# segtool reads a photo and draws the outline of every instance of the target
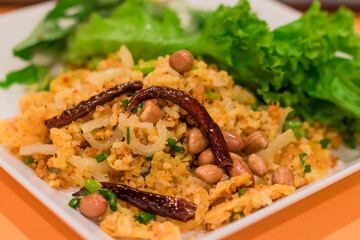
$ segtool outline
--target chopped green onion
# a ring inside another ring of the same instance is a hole
[[[329,139],[325,138],[323,139],[319,142],[321,144],[321,148],[323,149],[327,148],[328,145],[331,141]]]
[[[300,128],[295,128],[297,129],[293,129],[295,137],[298,139],[305,137],[306,137],[306,134],[304,129]]]
[[[176,140],[174,139],[168,138],[167,141],[168,145],[171,146],[176,144]]]
[[[34,159],[30,157],[28,157],[24,159],[23,162],[24,164],[29,165],[35,163]]]
[[[184,153],[185,152],[185,148],[180,146],[174,145],[169,147],[172,149],[170,150],[172,150],[179,153]]]
[[[176,144],[176,140],[174,139],[169,138],[168,137],[167,142],[170,147],[170,149],[174,151],[179,153],[183,153],[185,152],[185,148],[180,146],[177,146]]]
[[[125,110],[126,112],[127,110],[127,106],[129,102],[129,100],[127,99],[123,100],[122,103],[121,108],[122,106]]]
[[[110,190],[99,190],[99,192],[108,202],[109,200],[109,205],[111,210],[113,211],[117,211],[118,207],[117,209],[117,198],[115,193],[114,193]]]
[[[255,111],[257,110],[260,104],[260,102],[257,98],[255,102],[253,102],[252,106],[251,104],[251,109]]]
[[[304,166],[305,163],[304,158],[306,155],[307,157],[307,153],[300,153],[299,155],[302,166]]]
[[[127,139],[127,144],[130,144],[130,129],[131,128],[127,127],[127,136],[126,141]]]
[[[312,172],[311,171],[311,166],[309,165],[305,165],[303,172],[306,173]]]
[[[286,120],[283,127],[284,131],[289,130],[287,129],[291,129],[293,130],[296,137],[296,138],[300,139],[301,138],[306,137],[306,133],[304,129],[302,127],[302,122],[299,120]]]
[[[147,161],[151,161],[153,159],[154,155],[153,153],[152,155],[145,157],[146,162]]]
[[[242,188],[238,193],[238,195],[239,197],[245,194],[248,190],[248,188]]]
[[[209,90],[206,91],[206,96],[211,99],[219,99],[220,97],[220,95],[219,94]]]
[[[135,220],[141,224],[145,224],[150,221],[153,220],[155,220],[156,216],[150,213],[144,212],[143,213],[139,213],[135,215]]]
[[[77,209],[79,207],[80,199],[81,198],[74,198],[70,200],[69,205],[71,208]]]
[[[155,67],[155,61],[153,60],[145,62],[144,63],[141,67],[140,65],[135,65],[132,70],[136,71],[140,71],[142,72],[144,77],[148,75],[149,73],[154,71]]]
[[[292,129],[299,128],[303,125],[302,124],[300,120],[286,120],[284,124],[284,129],[285,131],[289,129]]]
[[[239,216],[242,218],[246,216],[245,215],[243,211],[239,211],[241,212],[233,212],[230,218],[232,221],[239,219],[236,217]]]
[[[137,113],[139,108],[142,109],[143,107],[143,102],[142,102],[136,106],[133,110],[132,112],[135,113]]]
[[[117,198],[115,194],[113,192],[110,196],[109,201],[109,205],[111,210],[115,212],[115,210],[116,212],[118,208],[117,207]]]
[[[100,189],[101,189],[101,187],[99,183],[93,179],[92,178],[84,182],[84,185],[87,190],[91,193],[93,193]]]
[[[194,65],[193,64],[192,70],[195,70],[199,68],[198,66]]]
[[[105,151],[103,152],[102,153],[95,156],[96,161],[99,163],[107,159],[108,157],[107,153]]]
[[[86,195],[92,194],[87,190],[86,189],[83,193],[83,196],[88,196]]]
[[[100,189],[99,191],[99,195],[100,194],[107,200],[109,200],[110,196],[113,192],[110,190],[104,189]]]
[[[129,93],[128,96],[132,96],[131,97],[135,95],[137,93],[133,92],[131,93]]]

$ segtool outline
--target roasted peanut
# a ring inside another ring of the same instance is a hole
[[[211,149],[209,148],[206,149],[202,152],[199,154],[198,159],[198,164],[201,165],[211,164],[215,164],[215,157]]]
[[[149,122],[155,124],[161,119],[163,118],[163,112],[160,108],[150,101],[145,101],[143,108],[143,110],[140,116],[140,121],[143,122]]]
[[[203,134],[200,129],[196,128],[192,128],[188,133],[188,151],[193,154],[197,154],[204,150],[207,146],[209,143],[208,139]]]
[[[94,218],[102,216],[105,212],[108,206],[107,202],[103,196],[97,193],[96,193],[85,196],[81,199],[79,205],[79,209],[81,213],[85,216],[89,218]]]
[[[254,174],[259,177],[263,177],[268,173],[268,169],[264,161],[259,156],[255,154],[251,154],[248,159],[248,165],[250,169],[253,173]]]
[[[275,184],[286,184],[292,186],[294,183],[294,177],[292,172],[288,167],[284,166],[280,166],[274,171],[272,179],[272,183]]]
[[[182,73],[191,70],[193,66],[194,62],[194,58],[192,54],[189,51],[185,50],[180,50],[182,51],[178,51],[172,54],[169,59],[169,64],[171,68],[180,73]]]
[[[230,133],[225,131],[222,131],[222,133],[225,139],[227,146],[229,152],[231,152],[239,154],[243,150],[244,146],[244,144],[242,139],[240,136],[233,134]]]
[[[195,171],[195,175],[199,178],[206,182],[210,184],[213,184],[219,181],[222,177],[224,172],[223,171],[223,170],[215,165],[210,164],[206,164],[206,165],[199,166]]]
[[[230,155],[233,161],[233,166],[229,172],[232,177],[235,176],[239,176],[243,173],[246,172],[252,175],[252,173],[247,164],[244,162],[242,157],[234,153],[230,153]]]
[[[257,132],[254,132],[245,138],[244,141],[245,146],[243,151],[244,153],[249,155],[250,154],[255,153],[268,147],[269,142],[266,136],[265,136],[259,131],[255,131]]]

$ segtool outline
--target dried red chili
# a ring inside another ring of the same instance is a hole
[[[159,98],[167,100],[172,102],[178,105],[188,111],[195,119],[199,125],[200,128],[206,133],[208,138],[209,138],[210,146],[215,156],[216,162],[218,166],[224,168],[227,172],[232,166],[232,162],[231,158],[227,149],[226,143],[221,131],[220,127],[216,124],[208,113],[204,106],[199,103],[195,98],[183,91],[178,90],[168,87],[155,86],[148,88],[141,91],[132,97],[127,106],[127,111],[130,112],[140,103],[147,100],[155,98]]]
[[[105,182],[101,182],[102,188],[110,190],[116,194],[117,198],[137,207],[142,210],[153,214],[174,219],[185,222],[194,218],[197,205],[190,202],[182,198],[178,198],[142,191],[129,187],[125,185]],[[81,190],[73,194],[73,196],[83,196],[83,192],[86,190],[83,187]]]
[[[93,96],[87,100],[81,102],[73,108],[65,110],[59,115],[45,121],[45,125],[50,129],[56,127],[54,128],[59,128],[65,126],[78,119],[84,116],[91,111],[95,109],[97,105],[101,105],[111,101],[117,97],[125,93],[134,92],[141,89],[143,85],[141,81],[130,81],[123,84],[118,85],[108,90],[104,91],[97,95]]]

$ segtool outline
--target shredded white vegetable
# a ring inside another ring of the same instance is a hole
[[[54,144],[32,144],[34,145],[30,145],[23,147],[20,148],[20,155],[31,155],[35,153],[38,153],[46,155],[52,155],[56,153],[57,149]]]

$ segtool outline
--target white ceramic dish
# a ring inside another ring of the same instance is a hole
[[[71,227],[86,239],[94,240],[99,239],[113,239],[100,230],[98,226],[84,217],[78,212],[68,207],[68,202],[71,198],[72,189],[65,191],[57,191],[51,188],[44,182],[35,176],[34,172],[20,161],[16,159],[5,150],[0,147],[0,166],[4,169],[50,209],[59,216]],[[335,154],[339,155],[341,160],[337,168],[330,174],[321,180],[301,188],[291,195],[275,202],[271,205],[258,211],[243,219],[234,222],[212,232],[198,236],[198,239],[204,239],[209,240],[222,238],[239,230],[286,207],[315,192],[343,178],[360,169],[359,149],[353,150],[343,148]],[[0,29],[3,34],[0,39],[1,52],[0,53],[0,79],[2,79],[8,71],[22,67],[24,63],[18,59],[14,58],[11,51],[14,45],[22,40],[29,34],[36,24],[54,4],[54,2],[48,2],[8,13],[0,15]],[[299,17],[300,13],[295,10],[276,2],[269,0],[252,0],[251,3],[254,10],[258,13],[259,17],[267,21],[272,29],[292,21]],[[18,98],[24,94],[24,87],[15,86],[8,90],[0,90],[0,101],[2,104],[0,110],[0,119],[10,117],[18,113]],[[226,2],[226,4],[233,4],[237,2],[233,0],[227,1],[214,0],[210,1],[202,0],[192,1],[188,0],[193,7],[205,9],[216,8],[220,2]]]

